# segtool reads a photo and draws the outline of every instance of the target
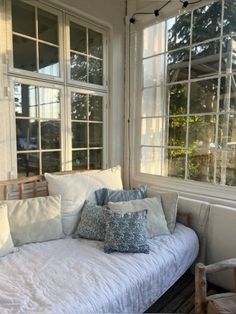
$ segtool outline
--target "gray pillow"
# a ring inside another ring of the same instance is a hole
[[[81,218],[78,224],[77,228],[75,232],[74,237],[79,237],[88,239],[93,240],[104,241],[105,237],[105,221],[104,216],[103,207],[89,202],[90,201],[85,201],[85,202],[82,209]]]
[[[97,203],[99,205],[105,205],[109,203],[107,202],[115,202],[128,201],[138,199],[142,199],[146,197],[147,190],[147,186],[141,186],[134,190],[114,190],[105,188],[97,190],[95,192]]]
[[[159,196],[161,196],[161,200],[163,209],[167,223],[167,226],[170,232],[173,233],[175,229],[177,212],[178,194],[177,192],[165,192],[161,193],[158,193]]]
[[[146,232],[147,214],[147,210],[143,210],[138,212],[126,213],[114,212],[110,210],[104,210],[105,216],[106,226],[106,230],[104,250],[105,253],[119,252],[142,253],[149,253],[149,247],[147,243]]]

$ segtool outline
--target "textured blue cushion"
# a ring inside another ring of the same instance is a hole
[[[105,205],[109,203],[107,202],[116,202],[127,201],[145,198],[147,193],[147,186],[141,186],[134,190],[113,190],[105,188],[100,189],[95,191],[96,198],[98,206],[99,205]]]
[[[105,215],[106,227],[105,243],[104,248],[104,252],[109,253],[116,252],[145,253],[149,253],[149,247],[147,243],[146,229],[147,217],[147,210],[143,210],[138,212],[125,213],[114,212],[110,210],[104,210]]]
[[[92,240],[104,241],[105,235],[105,221],[103,208],[102,206],[98,206],[95,204],[90,203],[89,201],[85,201],[84,205],[82,209],[81,217],[74,235],[74,237],[80,237]]]

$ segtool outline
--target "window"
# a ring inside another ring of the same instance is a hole
[[[54,8],[34,2],[30,3],[22,0],[13,0],[7,4],[12,17],[11,24],[12,36],[9,40],[9,51],[13,51],[8,74],[11,84],[14,97],[14,107],[11,114],[16,118],[12,130],[15,135],[16,169],[18,176],[28,176],[63,170],[78,169],[99,169],[104,167],[107,159],[106,152],[107,140],[105,136],[106,114],[106,104],[108,90],[106,84],[107,70],[106,63],[107,47],[106,42],[107,30]]]
[[[236,8],[236,1],[225,0],[212,3],[157,24],[144,28],[142,32],[142,83],[140,108],[141,112],[140,129],[141,135],[139,164],[141,173],[165,176],[224,185],[236,186],[236,61],[236,23],[233,12]]]

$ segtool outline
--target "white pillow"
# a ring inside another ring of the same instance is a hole
[[[67,235],[71,235],[74,231],[77,225],[81,210],[86,199],[96,204],[95,194],[95,190],[102,188],[119,189],[123,189],[123,186],[121,178],[121,168],[122,167],[118,166],[113,168],[97,172],[75,173],[67,175],[57,175],[53,174],[45,173],[45,177],[48,183],[48,189],[50,195],[60,194],[62,198],[62,203],[61,207],[62,213],[62,220],[64,233]]]
[[[61,198],[59,194],[54,196],[40,197],[32,198],[21,200],[10,200],[1,202],[7,204],[8,210],[8,216],[11,233],[13,241],[15,245],[21,245],[26,243],[35,242],[40,242],[55,239],[61,238],[63,234],[61,218]]]
[[[4,205],[0,205],[0,257],[1,257],[10,253],[14,251],[14,246],[11,235],[10,230],[9,222],[8,218],[8,214],[7,205],[3,204]]]
[[[140,199],[123,202],[108,202],[108,207],[113,210],[125,213],[130,212],[141,211],[147,208],[147,237],[151,238],[158,235],[163,235],[170,234],[162,207],[161,200],[160,196],[157,197]]]

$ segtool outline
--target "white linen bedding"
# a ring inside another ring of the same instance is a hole
[[[103,253],[103,242],[69,238],[39,243],[28,244],[21,247],[18,252],[9,255],[0,259],[0,313],[53,313],[57,314],[64,313],[68,314],[81,313],[116,313],[120,312],[125,313],[143,312],[175,282],[189,267],[195,259],[198,253],[198,239],[194,231],[178,223],[174,232],[170,235],[159,236],[149,240],[150,254],[117,253],[107,254]]]

